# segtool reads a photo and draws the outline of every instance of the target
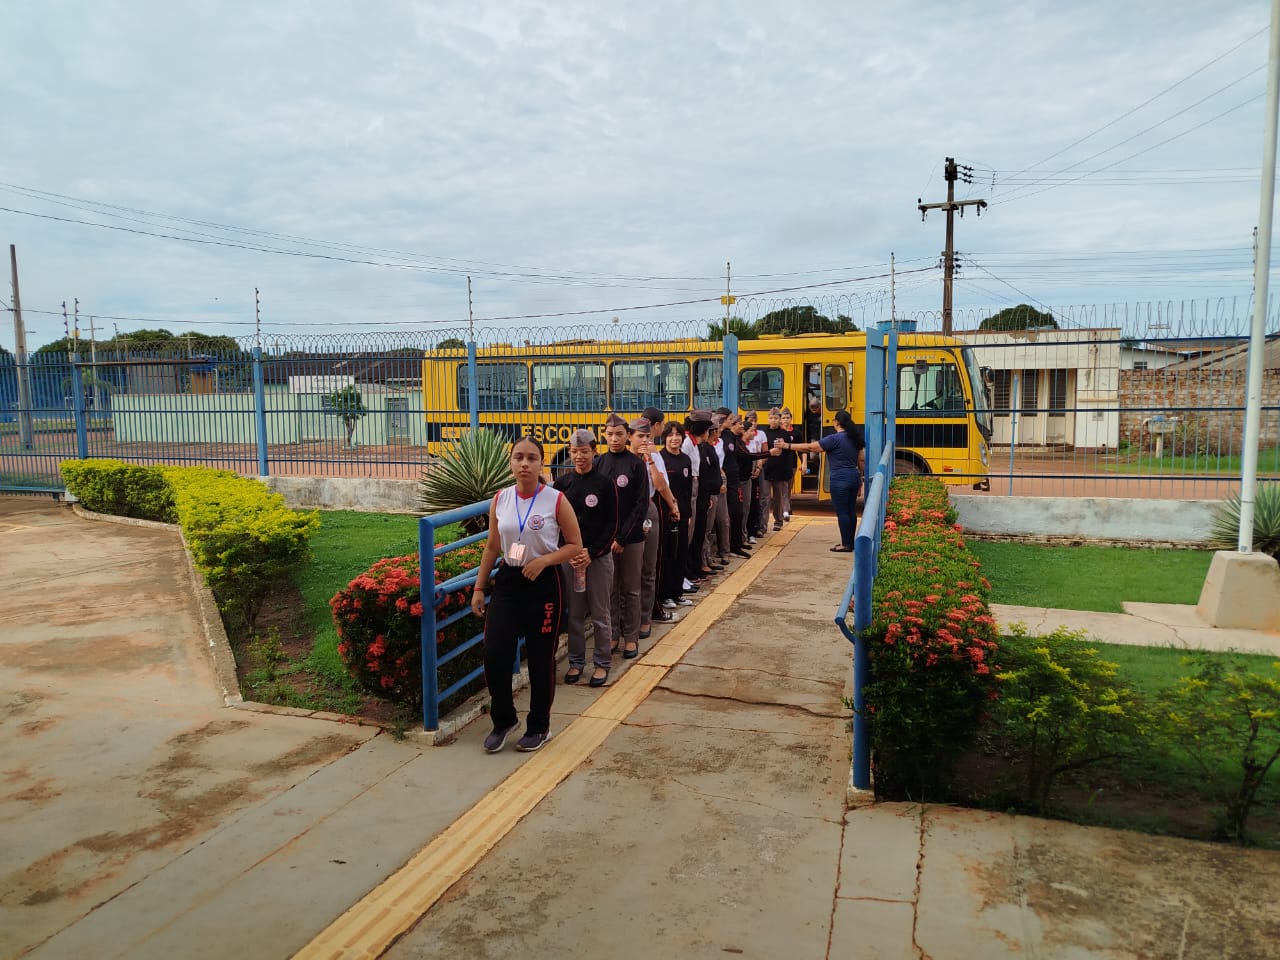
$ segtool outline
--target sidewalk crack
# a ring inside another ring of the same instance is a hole
[[[839,899],[839,892],[842,879],[843,854],[848,826],[848,815],[847,810],[841,819],[841,828],[840,843],[837,855],[836,876],[828,927],[828,937],[825,960],[831,960],[831,954],[834,935],[835,918]]]
[[[690,692],[676,689],[661,683],[654,689],[660,689],[678,696],[694,698],[707,699],[736,703],[743,705],[782,709],[801,712],[816,717],[826,719],[845,720],[849,719],[849,715],[841,713],[826,713],[810,709],[800,705],[775,702],[750,700],[714,694]]]
[[[911,931],[912,945],[917,960],[931,960],[930,956],[920,945],[917,938],[919,915],[919,906],[925,858],[925,849],[927,830],[927,807],[922,804],[920,811],[919,840],[917,856],[916,871],[911,903],[912,909],[912,927]]]

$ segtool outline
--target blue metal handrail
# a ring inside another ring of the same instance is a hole
[[[438,620],[438,608],[444,598],[456,590],[473,587],[478,577],[478,568],[466,571],[439,584],[435,584],[436,558],[460,548],[484,541],[489,534],[483,532],[439,545],[435,543],[436,530],[454,523],[459,523],[487,513],[491,501],[483,500],[464,507],[422,517],[419,522],[420,593],[422,602],[421,633],[423,712],[423,731],[433,731],[439,729],[439,704],[484,673],[482,664],[443,690],[439,690],[439,668],[483,642],[483,630],[441,656],[437,651],[436,636],[438,631],[471,615],[469,609],[456,612]],[[519,673],[520,647],[518,642],[512,674]],[[427,584],[432,585],[432,592],[428,594]]]
[[[889,487],[894,475],[896,404],[897,330],[867,331],[866,392],[864,410],[864,429],[868,456],[876,461],[874,475],[867,486],[864,509],[855,534],[853,568],[835,616],[836,624],[853,645],[853,705],[852,782],[856,789],[870,789],[869,723],[866,716],[864,690],[868,677],[868,656],[864,634],[871,622],[873,585],[876,575]],[[848,625],[848,614],[852,602],[854,614],[853,628]]]
[[[866,717],[864,691],[868,676],[868,657],[864,635],[871,623],[873,586],[877,573],[888,491],[892,476],[894,448],[891,440],[884,449],[869,491],[855,537],[854,564],[835,619],[837,625],[854,646],[853,673],[853,786],[858,789],[870,789],[869,725]],[[851,600],[853,607],[853,628],[848,625],[848,613]]]

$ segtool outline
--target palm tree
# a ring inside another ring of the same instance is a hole
[[[515,482],[510,470],[507,442],[488,428],[467,431],[460,440],[446,448],[440,459],[423,472],[418,500],[424,514],[437,513],[466,506],[490,498],[502,488]],[[487,528],[487,513],[464,524],[470,534]]]

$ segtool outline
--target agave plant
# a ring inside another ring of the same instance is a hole
[[[1253,524],[1253,546],[1255,550],[1266,553],[1280,561],[1280,483],[1266,483],[1257,485]],[[1238,544],[1241,508],[1240,495],[1236,494],[1221,504],[1214,516],[1209,544],[1217,549],[1234,550]]]
[[[425,515],[466,506],[492,497],[497,491],[514,482],[510,469],[507,442],[491,430],[480,429],[466,432],[461,439],[447,448],[439,460],[423,473],[418,501]],[[465,523],[468,532],[477,532],[487,526],[487,515],[483,515]]]

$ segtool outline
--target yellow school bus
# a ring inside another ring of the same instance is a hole
[[[529,433],[544,444],[553,471],[567,464],[567,441],[574,430],[587,427],[602,439],[604,419],[613,412],[629,419],[651,405],[680,420],[694,409],[715,409],[724,403],[724,344],[689,338],[664,341],[567,340],[541,345],[497,344],[477,349],[476,388],[478,422],[512,438]],[[893,389],[897,392],[897,470],[901,473],[932,474],[951,484],[985,487],[993,417],[981,374],[970,348],[956,339],[933,334],[900,333]],[[816,439],[833,431],[835,412],[847,408],[857,423],[864,423],[866,336],[863,332],[766,336],[737,343],[737,409],[757,413],[762,426],[771,407],[789,407],[803,439]],[[423,361],[423,402],[428,452],[437,456],[448,442],[459,438],[470,423],[470,374],[465,349],[432,350]],[[797,473],[795,491],[828,499],[825,460]]]

